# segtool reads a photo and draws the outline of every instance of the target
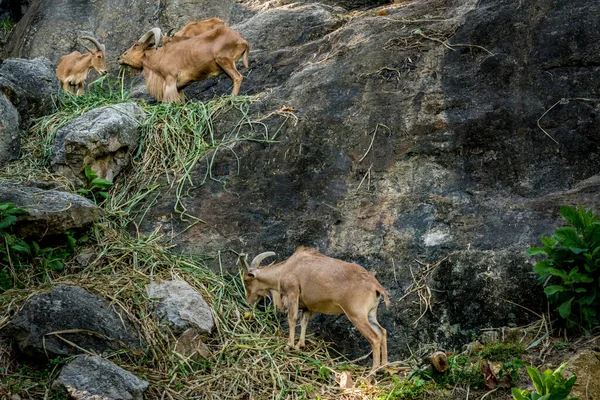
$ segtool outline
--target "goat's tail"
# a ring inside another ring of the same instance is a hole
[[[246,48],[243,54],[243,64],[245,68],[248,68],[249,64],[248,61],[248,57],[250,48],[249,44],[246,44]]]
[[[377,289],[378,295],[383,296],[386,307],[386,309],[389,308],[390,304],[390,302],[387,291],[381,285],[380,288]]]

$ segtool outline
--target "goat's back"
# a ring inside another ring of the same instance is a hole
[[[301,301],[308,309],[324,313],[335,314],[347,311],[356,303],[365,304],[376,300],[385,290],[371,273],[358,264],[347,262],[323,255],[316,251],[300,247],[286,262],[286,275],[281,277],[282,281],[293,279],[299,284]]]

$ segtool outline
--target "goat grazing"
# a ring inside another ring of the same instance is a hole
[[[212,18],[206,20],[195,22],[188,23],[184,28],[172,35],[173,36],[168,35],[162,38],[162,44],[165,45],[172,41],[175,38],[187,38],[201,35],[220,26],[226,26],[226,23],[222,20],[218,18]]]
[[[103,75],[107,73],[105,62],[105,46],[89,36],[84,36],[80,39],[86,39],[93,43],[96,49],[95,51],[85,46],[89,53],[83,54],[77,51],[61,57],[57,69],[56,74],[61,84],[63,90],[81,95],[84,89],[84,83],[88,75],[90,69],[93,68],[99,73]]]
[[[248,304],[255,304],[261,297],[271,293],[281,295],[288,309],[289,335],[288,346],[294,346],[295,328],[299,309],[303,310],[302,315],[300,337],[295,347],[298,349],[304,346],[306,330],[310,318],[314,313],[335,314],[345,314],[358,330],[371,344],[373,355],[373,370],[382,363],[387,365],[387,331],[377,322],[377,309],[382,295],[387,306],[389,306],[388,294],[383,286],[377,281],[375,277],[359,265],[328,257],[308,248],[299,247],[291,257],[284,262],[260,268],[260,262],[267,257],[274,256],[274,252],[267,252],[257,255],[248,268],[244,257],[240,255],[240,261],[245,270],[244,279],[246,290],[246,300]]]
[[[201,35],[182,40],[174,41],[168,45],[158,48],[161,38],[161,32],[159,28],[154,28],[142,36],[139,41],[123,53],[119,59],[119,64],[128,66],[145,74],[147,91],[158,100],[165,102],[180,102],[183,98],[183,89],[193,82],[220,75],[223,71],[232,79],[233,83],[232,95],[237,95],[241,86],[242,76],[236,68],[235,64],[243,55],[243,65],[248,68],[248,60],[249,44],[243,37],[226,25],[222,25]]]

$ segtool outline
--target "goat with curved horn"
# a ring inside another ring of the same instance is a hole
[[[56,75],[60,82],[63,90],[79,95],[83,93],[85,81],[88,75],[90,69],[94,68],[99,73],[103,75],[107,73],[105,62],[105,46],[101,44],[95,39],[89,36],[83,36],[78,39],[85,39],[90,41],[95,46],[96,50],[86,47],[89,52],[85,54],[75,51],[61,58],[57,67]]]

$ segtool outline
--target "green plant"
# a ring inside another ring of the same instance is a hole
[[[525,351],[525,346],[521,343],[502,343],[496,341],[488,344],[479,352],[478,357],[483,360],[496,361],[505,361],[513,358],[517,358],[521,356]]]
[[[501,380],[507,376],[509,380],[513,382],[518,381],[520,377],[519,374],[519,369],[523,367],[523,362],[519,358],[515,357],[510,361],[504,362],[501,367],[498,373],[498,378]]]
[[[560,213],[568,222],[570,226],[560,228],[550,237],[542,237],[541,241],[545,247],[533,247],[528,250],[529,255],[545,254],[547,259],[537,262],[533,271],[539,274],[539,283],[549,283],[544,290],[551,304],[555,305],[559,314],[566,322],[567,327],[580,326],[587,330],[599,324],[597,311],[600,307],[599,285],[600,281],[600,225],[599,218],[590,211],[585,211],[581,206],[577,209],[567,206],[561,208]]]
[[[15,23],[10,16],[0,19],[0,42],[5,42],[15,25]]]
[[[536,367],[526,367],[529,375],[533,382],[536,392],[516,388],[512,388],[512,393],[513,399],[518,400],[577,400],[577,397],[568,397],[576,380],[576,374],[567,379],[562,374],[568,363],[564,363],[554,371],[546,370],[542,375]]]
[[[87,187],[78,189],[77,193],[85,197],[89,198],[93,200],[98,204],[100,204],[105,201],[108,197],[108,191],[113,184],[109,181],[105,179],[99,178],[96,172],[92,170],[90,166],[85,166],[85,174],[87,181]]]

